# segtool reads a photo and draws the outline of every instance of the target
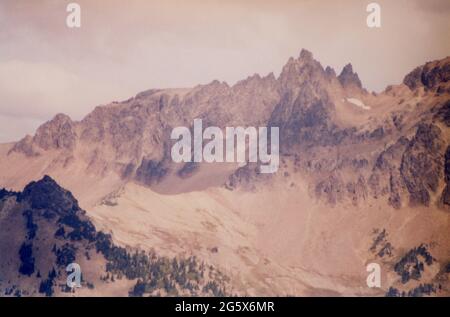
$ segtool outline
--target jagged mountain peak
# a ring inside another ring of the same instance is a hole
[[[76,140],[76,134],[74,130],[74,123],[68,115],[62,114],[57,114],[53,119],[45,123],[38,128],[34,137],[32,140],[42,148],[46,150],[53,149],[68,149],[70,150],[74,148]]]
[[[30,182],[24,189],[23,192],[23,197],[25,197],[29,195],[32,195],[35,190],[37,190],[49,193],[55,191],[60,192],[64,191],[62,187],[60,187],[57,183],[52,177],[48,175],[44,175],[40,180]]]
[[[412,90],[415,90],[416,88],[423,87],[428,90],[435,90],[439,93],[447,92],[448,94],[450,91],[450,56],[440,60],[433,61],[425,64],[416,68],[411,72],[404,77],[403,83],[407,86]]]
[[[314,86],[322,85],[320,83],[324,82],[326,78],[326,73],[319,61],[314,59],[312,53],[306,50],[302,50],[299,57],[295,60],[292,56],[284,66],[278,78],[278,81],[282,89],[282,93],[291,92],[298,93],[299,87],[301,87],[304,82]]]
[[[263,77],[257,73],[253,74],[255,75],[250,76],[243,80],[239,81],[234,85],[231,87],[234,92],[248,89],[253,90],[259,86],[264,87],[268,85],[275,86],[277,85],[277,81],[273,72],[272,72]]]
[[[353,71],[353,67],[351,63],[347,63],[349,64],[345,65],[338,77],[339,82],[341,83],[343,87],[348,87],[355,86],[359,88],[362,88],[362,84],[357,73]]]
[[[62,113],[58,113],[50,120],[46,122],[39,127],[36,134],[40,133],[44,134],[47,130],[64,129],[72,127],[74,123],[71,118],[67,115]]]
[[[302,49],[300,53],[299,58],[301,60],[312,60],[314,59],[313,56],[312,52],[308,51],[310,50]]]
[[[55,116],[50,120],[38,127],[34,136],[30,136],[28,135],[15,144],[11,151],[23,152],[29,156],[37,156],[40,154],[40,150],[48,151],[49,150],[72,150],[75,148],[77,136],[75,130],[75,122],[67,115],[60,113]]]
[[[293,265],[320,273],[330,290],[335,290],[335,275],[352,281],[366,262],[364,241],[372,228],[386,225],[395,229],[397,251],[425,241],[435,242],[443,251],[448,250],[445,234],[449,228],[439,222],[446,219],[438,206],[449,209],[450,204],[449,104],[446,92],[420,94],[401,85],[391,93],[375,96],[360,94],[360,80],[350,64],[343,68],[338,80],[332,67],[323,68],[305,49],[298,58],[290,58],[277,80],[272,73],[264,77],[256,74],[231,86],[217,81],[185,90],[167,89],[148,90],[128,100],[98,107],[82,121],[73,123],[68,117],[58,116],[44,125],[33,138],[20,142],[22,153],[0,156],[2,186],[19,189],[18,181],[37,179],[47,173],[72,190],[102,228],[115,233],[121,243],[183,253],[191,251],[237,268],[249,258],[240,256],[243,249],[256,250],[261,246],[261,256],[254,252],[255,258],[268,254],[276,267]],[[85,260],[85,250],[92,256],[106,255],[102,262],[114,263],[115,248],[90,226],[72,194],[62,188],[50,177],[45,176],[17,194],[0,190],[0,238],[11,257],[0,259],[0,268],[16,277],[18,268],[9,264],[17,257],[22,244],[38,259],[65,255],[65,243],[77,246],[76,260]],[[251,163],[241,168],[213,163],[174,164],[170,157],[170,130],[177,126],[190,126],[194,118],[203,118],[204,126],[275,126],[280,128],[280,164],[278,173],[262,176]],[[440,87],[447,77],[429,65],[410,78],[418,86]],[[18,226],[10,228],[10,223],[18,223],[23,232],[27,222],[30,228],[15,241],[9,238]],[[140,293],[154,277],[146,274],[138,280],[135,290]],[[252,280],[267,280],[251,264]],[[360,285],[351,285],[343,294],[354,294],[361,291]],[[286,232],[286,239],[269,239],[272,232]],[[53,267],[36,263],[44,277]],[[25,150],[36,148],[42,155],[28,157]],[[73,136],[77,138],[73,148],[62,146]],[[280,271],[280,275],[296,276],[294,271]],[[423,221],[429,221],[428,232],[421,230]],[[221,186],[229,176],[232,180],[231,186]],[[56,248],[41,243],[56,240]],[[293,294],[303,294],[302,289],[292,288]],[[343,231],[351,233],[351,239],[338,233]],[[351,229],[361,225],[365,227],[356,233]],[[303,232],[308,232],[306,242],[302,244]],[[448,256],[440,258],[439,263],[447,263]],[[438,70],[445,69],[444,64],[437,62]],[[10,152],[10,145],[5,145],[3,152]],[[348,100],[359,101],[363,107]],[[273,222],[274,215],[282,221]],[[289,284],[302,282],[292,279]],[[293,258],[283,259],[285,253]],[[432,254],[443,254],[440,249]],[[207,246],[200,250],[197,245]]]
[[[66,190],[57,184],[58,183],[46,174],[42,179],[30,183],[24,188],[23,192],[19,194],[18,199],[21,202],[25,201],[29,203],[31,208],[36,209],[43,209],[57,213],[60,215],[74,213],[80,209],[77,201],[74,197],[71,192]]]
[[[309,65],[314,67],[323,69],[319,62],[316,60],[311,52],[305,49],[302,49],[298,57],[299,58],[290,57],[284,66],[282,72],[296,67],[300,67]]]
[[[335,68],[333,68],[329,66],[328,65],[325,69],[325,72],[329,78],[334,78],[336,77],[336,73],[334,69]]]
[[[80,292],[81,296],[96,294],[98,289],[108,295],[112,283],[119,279],[127,279],[126,283],[115,284],[113,294],[124,296],[141,296],[145,293],[154,295],[166,292],[171,294],[200,295],[226,295],[230,289],[229,282],[219,280],[219,274],[211,275],[211,271],[222,273],[215,268],[192,257],[167,258],[154,252],[122,247],[115,244],[110,234],[98,231],[83,209],[79,208],[74,197],[66,190],[60,186],[50,177],[46,175],[41,180],[29,183],[22,192],[15,193],[0,189],[0,275],[0,296],[62,296]],[[66,282],[67,276],[66,267],[70,264],[78,264],[82,272],[81,288],[72,289],[68,287]],[[190,272],[195,272],[196,276],[185,277],[185,270],[177,270],[182,266],[190,266]],[[167,270],[166,263],[175,263],[180,265]],[[217,288],[212,289],[208,287],[212,281]],[[152,281],[152,285],[145,286],[144,281]]]
[[[172,175],[176,176],[181,167],[171,165],[169,136],[172,128],[180,125],[190,126],[195,118],[201,118],[209,124],[221,127],[244,125],[270,125],[279,127],[282,139],[281,150],[289,149],[291,145],[312,146],[338,146],[346,137],[348,142],[372,142],[380,139],[402,126],[403,110],[409,104],[392,95],[379,97],[386,98],[385,103],[394,103],[397,113],[392,115],[394,122],[380,125],[381,121],[390,120],[390,110],[385,111],[382,119],[371,120],[368,115],[378,116],[371,107],[377,97],[362,94],[361,83],[351,64],[346,65],[338,78],[331,66],[324,69],[308,50],[302,50],[298,58],[291,57],[277,79],[272,73],[265,76],[254,74],[230,87],[227,83],[216,80],[190,89],[158,89],[146,91],[129,100],[98,107],[80,122],[72,122],[68,116],[59,115],[39,128],[35,136],[18,142],[12,149],[30,156],[36,153],[46,155],[48,149],[49,159],[39,170],[34,179],[53,169],[65,171],[73,164],[81,170],[103,177],[109,173],[116,175],[123,182],[135,181],[152,186],[167,179]],[[361,98],[360,103],[368,103],[363,110],[345,99]],[[402,98],[406,100],[415,97],[406,89]],[[440,68],[445,69],[445,63],[439,62]],[[439,113],[445,115],[444,110]]]

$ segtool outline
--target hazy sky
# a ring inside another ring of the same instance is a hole
[[[80,0],[76,1],[54,0],[0,0],[0,142],[17,140],[57,113],[63,112],[79,120],[97,105],[128,98],[148,88],[187,87],[217,79],[232,84],[255,73],[263,75],[273,71],[277,75],[290,56],[297,57],[302,47],[310,50],[323,66],[330,65],[338,72],[350,61],[367,89],[379,91],[389,84],[400,83],[406,73],[424,62],[450,55],[450,0],[395,0],[377,1],[381,6],[382,28],[372,30],[366,26],[366,5],[372,1],[359,0],[307,1],[222,0],[218,1],[198,0],[161,1],[141,0]],[[67,15],[66,7],[72,1],[81,5],[81,29],[68,29],[65,23]]]

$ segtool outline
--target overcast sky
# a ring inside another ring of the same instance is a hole
[[[62,111],[77,120],[81,119],[97,105],[128,98],[141,91],[152,88],[189,87],[217,79],[232,84],[255,73],[263,75],[273,71],[277,75],[290,56],[297,57],[302,47],[310,50],[323,66],[330,65],[338,72],[350,61],[367,89],[378,91],[384,89],[386,85],[400,83],[406,73],[424,62],[450,55],[450,0],[397,0],[377,1],[381,6],[382,28],[372,30],[366,26],[366,5],[372,1],[358,0],[327,1],[239,0],[214,1],[202,0],[157,1],[145,0],[81,0],[75,1],[53,0],[0,0],[0,142],[12,141],[33,133],[37,126]],[[74,1],[81,5],[81,29],[66,28],[66,5]]]

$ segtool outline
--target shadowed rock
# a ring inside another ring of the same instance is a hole
[[[338,77],[339,82],[343,85],[341,86],[348,87],[355,86],[359,88],[362,88],[362,84],[357,73],[353,72],[353,68],[351,64],[349,63],[344,67],[342,71]]]
[[[440,137],[442,132],[438,127],[432,124],[420,124],[417,129],[416,134],[410,143],[403,155],[400,172],[410,195],[410,200],[413,205],[418,204],[428,206],[430,202],[430,195],[429,191],[436,192],[442,172],[443,162],[441,151],[443,147],[443,142]]]
[[[403,83],[413,90],[419,87],[424,87],[427,89],[437,89],[442,84],[449,82],[450,78],[450,57],[446,57],[448,58],[438,61],[430,62],[422,66],[418,67],[404,77]],[[444,90],[446,88],[440,88]]]

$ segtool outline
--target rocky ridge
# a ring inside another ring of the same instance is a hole
[[[41,180],[28,184],[22,192],[12,192],[0,189],[0,223],[1,233],[0,252],[2,256],[0,260],[0,295],[5,296],[66,296],[78,292],[78,288],[68,288],[66,281],[67,277],[66,266],[72,263],[80,264],[82,272],[82,295],[94,296],[97,287],[103,296],[110,293],[108,284],[121,280],[116,296],[181,295],[195,295],[218,296],[231,295],[228,278],[213,267],[193,257],[170,258],[159,256],[155,253],[120,247],[115,245],[110,235],[97,230],[70,192],[62,188],[47,175]]]

